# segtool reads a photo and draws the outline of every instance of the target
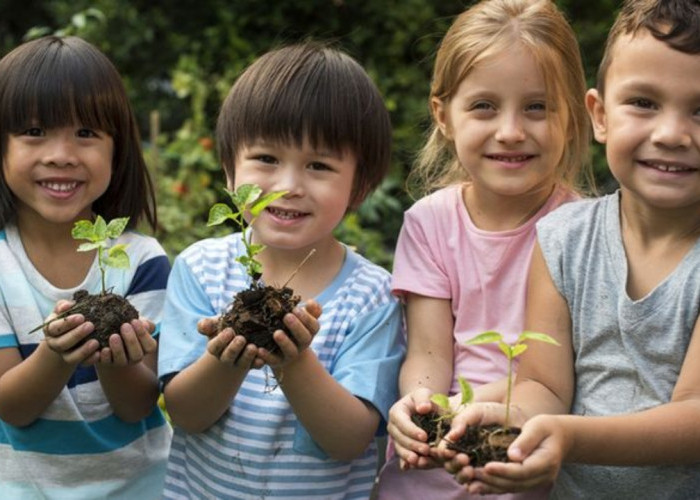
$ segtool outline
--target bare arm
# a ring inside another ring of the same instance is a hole
[[[350,393],[331,376],[320,363],[311,349],[305,349],[294,361],[285,365],[282,372],[280,385],[299,420],[315,441],[331,458],[338,460],[352,460],[361,454],[373,439],[380,421],[380,415],[374,407]]]
[[[393,405],[389,414],[388,431],[394,441],[394,447],[401,460],[401,466],[425,468],[435,466],[430,456],[430,449],[426,432],[412,422],[411,415],[415,413],[425,414],[434,409],[429,397],[435,393],[448,393],[451,386],[453,374],[453,333],[454,323],[450,301],[445,299],[437,299],[410,293],[407,297],[406,310],[407,334],[408,338],[407,355],[401,369],[399,382],[402,398]]]
[[[55,337],[48,336],[27,359],[23,361],[17,348],[0,349],[0,417],[9,424],[20,427],[28,425],[35,421],[57,397],[64,387],[77,367],[82,362],[93,363],[96,358],[97,341],[91,340],[76,349],[75,345],[92,332],[92,325],[84,322],[82,315],[73,315],[63,320],[58,320],[49,327],[56,333]],[[71,305],[68,301],[57,305],[56,311],[60,312]]]
[[[100,360],[95,366],[102,388],[116,415],[126,422],[136,422],[148,416],[156,404],[159,393],[156,373],[157,361],[157,342],[152,336],[153,324],[146,321],[136,320],[121,326],[121,335],[112,335],[109,340],[110,346],[101,351]]]

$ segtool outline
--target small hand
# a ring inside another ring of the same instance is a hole
[[[508,448],[509,463],[496,462],[489,463],[483,468],[473,469],[473,479],[467,490],[473,493],[487,494],[524,491],[551,484],[558,474],[566,452],[571,446],[571,440],[563,427],[561,418],[555,415],[538,415],[523,424],[521,434]],[[459,471],[454,477],[462,483],[464,478]]]
[[[57,302],[53,312],[47,317],[44,329],[45,341],[48,347],[62,358],[65,363],[72,365],[82,364],[89,365],[93,364],[99,360],[99,342],[93,338],[78,347],[75,347],[93,331],[95,326],[90,322],[86,322],[84,316],[80,314],[72,314],[61,318],[75,303],[71,301],[62,300]]]
[[[153,353],[157,350],[157,342],[151,335],[155,328],[154,324],[148,320],[138,319],[120,326],[120,334],[112,334],[109,338],[109,347],[101,348],[99,363],[106,365],[111,365],[117,367],[122,367],[139,363],[143,360],[146,355]]]
[[[310,346],[314,336],[318,333],[320,326],[318,319],[322,311],[320,304],[313,300],[308,300],[304,307],[296,307],[293,312],[285,315],[284,322],[296,341],[295,343],[283,330],[277,330],[272,337],[280,348],[280,354],[274,355],[265,349],[258,349],[258,357],[273,368],[280,368],[298,358],[302,352]]]
[[[212,337],[207,344],[207,351],[221,362],[234,368],[245,370],[262,367],[263,362],[256,358],[258,349],[254,344],[248,344],[244,337],[236,334],[231,328],[226,328]]]
[[[426,432],[412,421],[411,416],[415,414],[426,414],[435,409],[430,399],[432,392],[427,389],[418,389],[404,396],[391,407],[389,414],[389,420],[387,428],[389,434],[392,438],[395,450],[400,461],[400,468],[404,470],[415,468],[423,469],[435,467],[439,464],[431,457],[432,452],[431,445],[427,442],[428,436]]]

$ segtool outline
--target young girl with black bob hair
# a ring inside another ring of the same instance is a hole
[[[22,44],[0,60],[0,297],[0,488],[3,498],[160,498],[171,431],[157,405],[156,350],[153,323],[160,318],[169,265],[165,252],[154,239],[132,231],[141,220],[155,229],[156,218],[154,192],[143,157],[136,122],[119,74],[107,57],[81,38],[50,36]],[[101,291],[101,278],[95,252],[76,252],[80,242],[73,239],[71,232],[75,221],[94,218],[98,214],[107,220],[129,216],[128,230],[113,243],[129,244],[130,269],[106,269],[106,283],[113,293],[125,296],[144,317],[125,324],[109,338],[109,347],[100,348],[95,338],[80,344],[95,328],[80,315],[72,314],[52,322],[40,332],[30,333],[36,326],[71,308],[73,292],[84,289],[93,294]]]

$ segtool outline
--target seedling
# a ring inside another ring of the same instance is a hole
[[[558,342],[547,334],[529,331],[525,331],[519,335],[515,342],[509,344],[504,341],[502,335],[495,331],[487,331],[467,341],[465,345],[477,345],[491,343],[496,343],[500,349],[506,356],[508,361],[506,401],[506,411],[504,424],[503,428],[508,429],[509,425],[513,370],[513,360],[527,350],[528,346],[525,342],[528,340],[533,340],[540,341],[559,346]]]
[[[72,313],[81,314],[94,325],[94,330],[84,341],[91,338],[98,340],[101,348],[109,346],[109,337],[114,333],[118,332],[121,325],[139,317],[138,311],[123,297],[107,290],[105,277],[107,268],[128,269],[130,265],[130,260],[126,251],[127,245],[120,243],[109,246],[109,240],[118,238],[126,228],[130,217],[112,219],[108,224],[99,214],[94,222],[87,220],[77,221],[72,229],[71,235],[76,240],[88,240],[78,247],[77,251],[82,252],[97,250],[97,261],[101,277],[101,293],[97,295],[91,295],[85,290],[79,290],[73,294],[74,305],[51,320],[35,328],[31,333],[44,327],[52,321],[65,317]]]
[[[465,406],[473,401],[474,395],[472,387],[464,377],[459,376],[458,381],[460,386],[461,398],[460,403],[456,409],[452,409],[448,395],[441,393],[436,393],[432,395],[430,399],[434,403],[440,408],[440,412],[432,412],[425,415],[414,415],[414,422],[425,430],[428,434],[428,443],[432,446],[437,445],[449,429],[450,422],[455,415]]]
[[[88,242],[80,245],[77,251],[86,252],[97,249],[98,255],[98,264],[101,275],[101,284],[102,296],[106,293],[105,273],[107,267],[126,269],[130,268],[130,261],[126,250],[127,244],[118,244],[108,247],[108,240],[117,238],[122,234],[128,223],[129,217],[112,219],[108,224],[99,214],[94,223],[88,220],[80,220],[75,223],[71,233],[73,238],[77,240],[88,240]]]
[[[252,243],[252,231],[246,236],[244,230],[247,225],[251,227],[260,214],[269,204],[285,195],[288,191],[276,191],[262,195],[262,190],[259,186],[251,184],[242,184],[235,191],[225,190],[236,210],[235,212],[228,204],[218,203],[212,206],[210,210],[207,226],[219,225],[227,220],[232,220],[243,235],[242,240],[247,254],[236,257],[236,261],[244,266],[248,275],[256,282],[262,276],[262,263],[255,258],[266,246]],[[245,217],[246,213],[251,217],[246,225]]]

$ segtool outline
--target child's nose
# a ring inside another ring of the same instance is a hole
[[[652,132],[651,139],[655,145],[668,148],[685,148],[690,146],[692,139],[687,119],[678,113],[670,112],[660,114]]]
[[[46,142],[43,158],[45,164],[61,167],[70,166],[74,166],[78,164],[77,145],[71,139],[60,134]]]
[[[498,128],[495,137],[497,141],[507,143],[519,142],[525,140],[525,134],[522,121],[522,117],[517,113],[511,112],[506,112],[501,115],[498,124]]]
[[[279,170],[274,189],[276,191],[287,191],[285,197],[298,196],[304,193],[303,170],[291,166],[287,166]]]

